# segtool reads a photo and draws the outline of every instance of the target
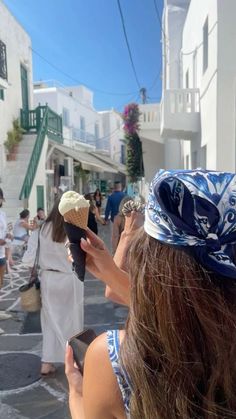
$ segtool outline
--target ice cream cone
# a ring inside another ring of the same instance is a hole
[[[64,214],[64,221],[68,223],[72,224],[83,229],[85,229],[87,228],[89,209],[89,207],[81,207],[83,208],[73,209],[70,210]]]
[[[86,230],[88,221],[89,209],[89,201],[85,200],[83,196],[79,194],[74,191],[66,191],[63,195],[59,204],[59,211],[64,219],[64,226],[67,236],[69,240],[69,246],[72,258],[73,258],[73,268],[77,275],[80,280],[84,282],[85,270],[86,253],[82,250],[80,246],[80,242],[81,238],[86,239]]]

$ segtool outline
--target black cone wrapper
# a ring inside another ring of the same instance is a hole
[[[69,247],[73,260],[73,268],[78,277],[82,282],[84,281],[85,271],[86,256],[86,252],[83,251],[80,246],[80,242],[81,238],[87,239],[86,238],[86,232],[85,230],[74,225],[66,222],[64,222],[64,228],[66,233],[69,240]]]

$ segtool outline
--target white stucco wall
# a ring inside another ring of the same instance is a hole
[[[164,62],[163,69],[164,78],[163,81],[163,90],[168,89],[177,89],[182,87],[181,49],[182,45],[182,33],[184,24],[188,10],[190,0],[165,0],[163,16],[164,30],[165,35],[162,34],[162,40],[163,44],[162,49]],[[182,142],[179,140],[174,138],[165,140],[164,145],[165,149],[164,154],[164,166],[167,168],[179,168],[183,167],[183,161]]]
[[[164,87],[167,89],[173,88],[177,88],[181,87],[182,79],[181,81],[180,62],[181,59],[180,54],[182,42],[182,32],[184,23],[186,16],[187,11],[190,0],[165,0],[164,18],[165,32],[166,36],[163,35],[163,41],[166,45],[165,48],[166,54],[165,58],[166,74],[166,83]]]
[[[192,0],[190,5],[183,32],[183,80],[188,69],[189,75],[190,87],[194,87],[193,85],[194,75],[194,53],[184,55],[188,52],[196,51],[195,54],[197,62],[195,65],[197,68],[195,81],[197,86],[200,90],[201,131],[200,136],[196,141],[191,143],[191,154],[195,151],[198,155],[198,161],[204,160],[204,155],[203,151],[205,145],[206,157],[206,167],[209,169],[235,171],[236,167],[235,156],[235,124],[236,116],[235,112],[236,98],[236,56],[235,52],[236,30],[235,22],[236,8],[236,2],[232,0],[223,1],[219,0],[206,0],[201,3],[200,9],[198,0]],[[202,44],[203,38],[203,26],[207,17],[209,22],[208,51],[208,67],[204,75],[202,70],[203,48]],[[184,145],[184,151],[185,159],[190,150],[187,150],[187,145]]]
[[[0,40],[5,43],[6,47],[7,59],[8,81],[8,85],[4,93],[4,101],[0,100],[0,177],[5,164],[5,153],[3,144],[6,139],[7,132],[12,126],[12,120],[20,116],[20,110],[22,106],[21,81],[20,65],[22,64],[28,70],[28,75],[29,108],[31,108],[33,101],[32,74],[32,62],[31,39],[27,33],[9,11],[5,5],[0,1]]]
[[[165,149],[164,144],[149,140],[150,139],[144,138],[142,136],[142,141],[143,159],[145,175],[145,180],[146,182],[150,182],[153,178],[156,172],[160,169],[166,168],[165,167],[164,159],[165,155]]]
[[[46,158],[48,147],[48,137],[46,136],[45,138],[43,147],[38,165],[37,171],[35,177],[32,187],[30,197],[29,196],[28,208],[30,212],[30,217],[32,218],[36,215],[37,211],[37,185],[42,185],[44,188],[44,197],[45,209],[47,208],[46,193],[46,175],[45,166]]]
[[[99,136],[103,137],[103,128],[101,118],[98,112],[93,108],[92,99],[92,92],[82,86],[78,86],[76,87],[69,87],[65,89],[58,87],[53,87],[34,89],[34,103],[36,107],[39,103],[42,105],[48,104],[50,108],[60,115],[63,113],[63,108],[67,108],[69,115],[69,121],[68,126],[63,125],[63,135],[66,145],[71,146],[73,138],[73,129],[80,129],[80,117],[85,118],[85,131],[92,135],[95,135],[95,124],[98,124],[99,128]],[[72,97],[70,94],[72,91]]]
[[[217,47],[218,41],[217,2],[217,0],[204,0],[199,8],[199,0],[192,0],[190,4],[183,31],[182,51],[181,51],[183,67],[183,87],[187,87],[185,86],[187,70],[189,74],[189,88],[200,88],[201,137],[191,141],[191,156],[195,151],[197,154],[197,160],[200,166],[201,156],[201,148],[207,145],[207,158],[206,165],[208,169],[217,169],[217,101],[219,101],[219,94],[217,93],[218,79]],[[208,16],[209,37],[208,35],[208,67],[203,74],[203,26]],[[184,145],[184,153],[185,157],[189,153],[187,145]]]
[[[235,51],[236,37],[236,26],[235,22],[236,10],[236,4],[235,0],[229,0],[222,2],[221,0],[217,0],[218,8],[218,90],[217,123],[217,168],[220,170],[236,171],[236,166],[235,143],[236,139],[235,137],[236,107],[236,55]]]
[[[115,162],[120,162],[121,154],[121,145],[124,143],[120,140],[124,138],[123,125],[123,121],[121,115],[113,110],[101,112],[100,113],[103,123],[103,130],[104,136],[99,145],[98,149],[103,149],[109,151],[111,157]]]

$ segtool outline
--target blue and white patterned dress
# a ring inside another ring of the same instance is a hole
[[[118,383],[122,396],[125,408],[127,419],[131,418],[130,417],[130,411],[129,406],[131,390],[128,381],[127,375],[120,365],[119,355],[120,349],[119,330],[108,330],[107,333],[108,352],[112,367]]]

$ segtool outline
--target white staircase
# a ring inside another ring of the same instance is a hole
[[[4,193],[5,200],[6,200],[3,204],[3,209],[7,216],[7,221],[14,223],[18,217],[19,213],[23,208],[23,202],[19,200],[20,191],[23,185],[24,180],[27,169],[32,153],[33,149],[36,139],[36,134],[25,134],[22,140],[19,144],[16,160],[14,161],[7,161],[2,178],[2,182],[0,185]]]

